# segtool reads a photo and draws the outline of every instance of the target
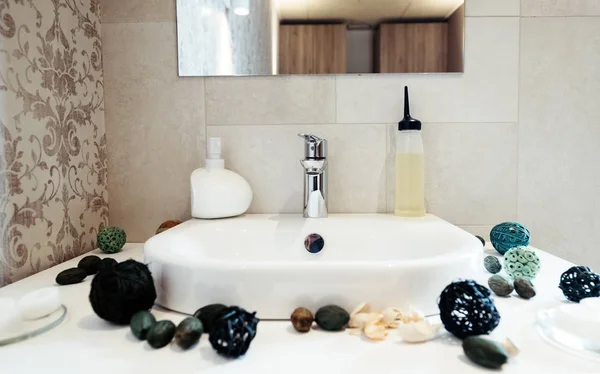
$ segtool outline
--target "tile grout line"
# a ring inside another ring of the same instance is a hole
[[[293,122],[271,123],[246,123],[224,124],[211,124],[206,126],[221,127],[244,126],[280,127],[285,126],[361,126],[384,125],[394,125],[395,121],[379,121],[377,122],[344,123],[337,122],[331,123],[297,123]],[[446,126],[463,125],[479,125],[483,126],[494,125],[507,125],[518,124],[518,118],[517,121],[493,122],[482,122],[478,121],[472,122],[467,121],[463,122],[433,122],[423,121],[423,125],[442,125]]]
[[[519,0],[519,16],[520,18],[523,14],[523,4],[524,0]]]
[[[203,79],[203,89],[204,109],[203,107],[204,116],[205,140],[205,144],[206,144],[208,137],[208,130],[207,111],[207,99],[206,82],[207,78],[205,76]]]
[[[339,118],[338,110],[338,106],[337,99],[338,101],[337,90],[337,82],[338,80],[337,75],[334,75],[334,113],[335,123],[337,123]]]
[[[522,20],[523,19],[519,18],[519,40],[518,53],[519,53],[518,60],[518,75],[517,80],[518,84],[517,97],[517,148],[516,156],[517,154],[516,177],[516,200],[515,204],[516,220],[519,221],[520,219],[519,209],[520,193],[520,178],[521,160],[520,156],[521,136],[521,118],[520,113],[521,101],[520,103],[521,95],[521,80],[522,76],[521,74],[522,68],[521,64],[522,60]],[[521,2],[521,8],[522,6],[522,0]]]
[[[385,129],[386,149],[385,153],[384,172],[384,194],[385,198],[383,212],[388,214],[389,207],[388,209],[389,203],[388,186],[389,180],[388,182],[390,164],[388,165],[389,160],[390,146],[390,137],[389,124],[384,125]]]

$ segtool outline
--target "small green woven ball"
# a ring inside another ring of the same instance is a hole
[[[97,236],[97,244],[99,249],[106,253],[110,254],[120,252],[126,242],[126,234],[124,230],[119,227],[106,227],[99,232]]]
[[[511,249],[504,255],[504,268],[507,274],[511,276],[513,279],[522,278],[530,280],[534,279],[539,272],[541,266],[539,258],[535,252],[527,247],[520,246]]]
[[[519,246],[528,246],[530,241],[530,231],[523,225],[516,222],[504,222],[493,227],[490,233],[490,240],[495,249],[501,254],[503,255],[510,249]]]

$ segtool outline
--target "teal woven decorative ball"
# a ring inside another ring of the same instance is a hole
[[[534,279],[539,272],[541,266],[539,257],[537,255],[532,249],[520,246],[510,249],[504,256],[504,268],[507,274],[511,276],[513,279],[522,278],[530,280]]]
[[[124,230],[119,227],[106,227],[99,232],[97,236],[97,245],[99,249],[106,253],[110,254],[120,252],[126,242],[126,234]]]
[[[490,233],[490,240],[493,246],[499,253],[503,255],[510,249],[519,246],[528,246],[530,241],[530,231],[523,225],[516,222],[505,222],[495,226]]]

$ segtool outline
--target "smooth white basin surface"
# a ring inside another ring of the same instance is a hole
[[[329,304],[337,304],[350,311],[361,302],[368,302],[377,307],[413,305],[428,314],[437,313],[437,298],[446,285],[457,278],[471,278],[481,266],[483,251],[481,243],[472,235],[432,215],[422,218],[401,218],[390,215],[378,215],[349,214],[345,215],[332,215],[323,219],[306,219],[299,215],[252,215],[220,220],[201,220],[193,219],[151,238],[144,244],[144,257],[154,277],[158,295],[157,303],[169,309],[190,314],[206,304],[217,303],[240,306],[258,313],[259,317],[265,319],[287,319],[296,307],[303,306],[315,311],[320,307]],[[318,255],[307,252],[303,244],[306,236],[313,233],[321,235],[325,241],[325,248]]]

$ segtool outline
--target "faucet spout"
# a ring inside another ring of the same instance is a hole
[[[324,218],[328,216],[327,203],[327,168],[328,164],[327,159],[327,140],[323,139],[311,134],[299,134],[299,136],[305,139],[305,159],[299,160],[304,170],[304,217],[309,218]]]

